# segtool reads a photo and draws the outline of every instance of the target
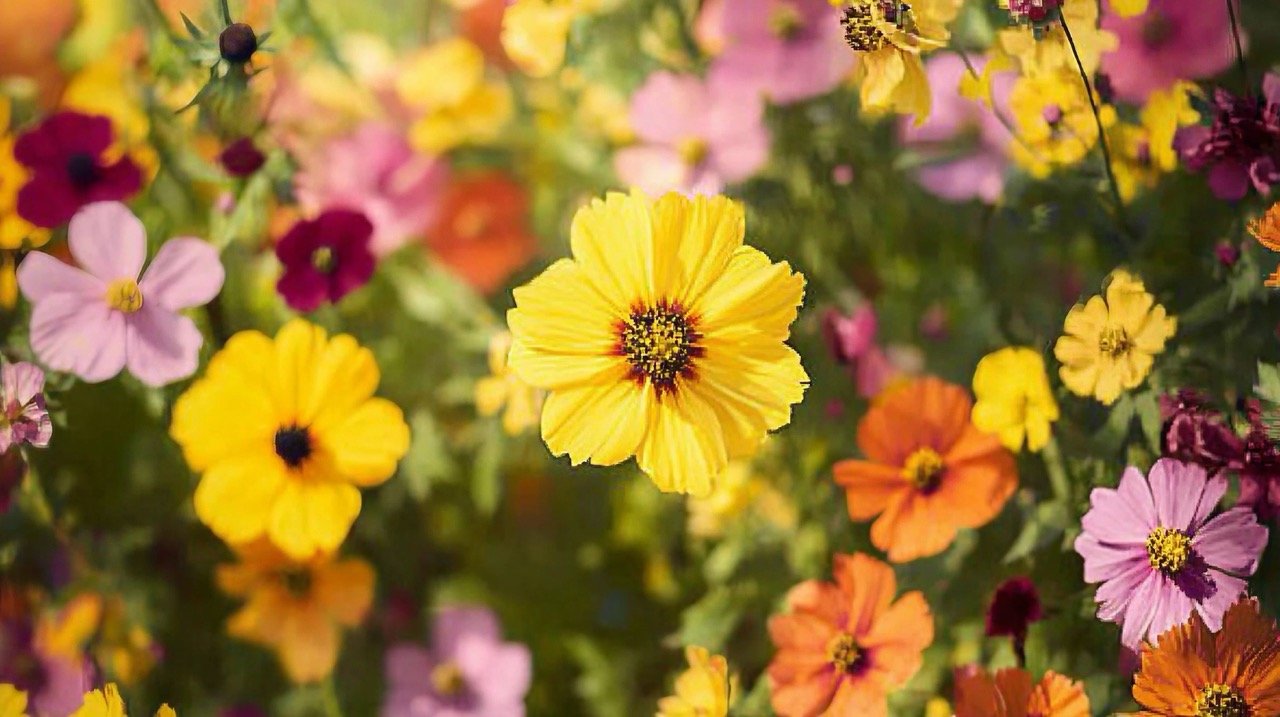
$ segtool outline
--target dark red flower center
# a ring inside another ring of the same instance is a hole
[[[678,376],[692,377],[692,359],[703,355],[703,348],[697,344],[702,335],[696,330],[696,319],[686,313],[679,304],[661,301],[653,306],[637,306],[626,320],[619,322],[616,352],[626,358],[631,367],[630,377],[639,382],[649,381],[660,394],[674,390]]]
[[[65,164],[68,180],[76,189],[83,190],[93,185],[101,177],[96,158],[88,153],[78,152],[70,155],[67,159]]]
[[[313,448],[311,438],[306,428],[295,426],[281,427],[276,433],[274,439],[274,448],[277,455],[291,468],[296,468],[311,455]]]

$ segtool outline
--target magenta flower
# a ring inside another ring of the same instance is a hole
[[[832,91],[852,69],[854,57],[845,43],[839,9],[827,0],[724,0],[723,8],[709,2],[707,12],[719,12],[721,26],[718,32],[706,27],[705,32],[723,43],[723,51],[714,64],[714,71],[722,74],[727,82],[740,88],[764,94],[772,103],[783,105],[814,97]]]
[[[933,110],[923,124],[904,118],[899,127],[899,134],[905,145],[922,156],[924,162],[915,172],[916,179],[926,190],[948,201],[966,201],[977,198],[990,205],[998,201],[1003,192],[1005,171],[1008,164],[1007,149],[1012,137],[991,109],[980,102],[962,96],[959,91],[960,80],[967,71],[961,57],[951,53],[935,53],[924,63],[931,93]],[[992,80],[993,99],[997,111],[1005,112],[1008,95],[1015,77],[1012,73],[999,73]],[[976,67],[981,68],[986,59],[977,59]]]
[[[626,183],[654,195],[670,192],[717,194],[726,184],[746,180],[767,162],[769,151],[769,135],[763,124],[763,103],[758,94],[727,84],[714,74],[705,81],[693,75],[679,75],[662,71],[651,74],[631,99],[630,119],[640,143],[616,152],[614,165],[618,175]]]
[[[522,644],[502,642],[497,618],[488,609],[458,607],[444,610],[435,618],[431,649],[410,645],[395,646],[387,653],[386,664],[387,693],[381,712],[382,717],[521,717],[525,714],[524,699],[531,682],[531,658],[527,648]]]
[[[219,162],[227,173],[233,177],[240,178],[247,178],[257,172],[266,163],[266,157],[250,137],[243,137],[226,146],[218,157]]]
[[[1187,168],[1193,171],[1208,170],[1208,183],[1216,198],[1233,201],[1244,198],[1251,186],[1260,194],[1268,193],[1272,185],[1280,182],[1280,75],[1268,73],[1264,78],[1262,95],[1239,97],[1222,88],[1216,88],[1212,96],[1211,106],[1215,113],[1211,125],[1197,125],[1180,129],[1175,138],[1175,146]]]
[[[109,118],[61,111],[47,118],[34,128],[20,136],[14,146],[14,158],[30,171],[30,179],[19,191],[17,205],[18,214],[35,225],[51,228],[65,224],[81,207],[94,202],[128,199],[142,187],[142,171],[127,155],[109,162],[105,154],[114,142],[114,133]]]
[[[305,211],[316,212],[329,208],[345,208],[362,212],[374,226],[371,248],[375,255],[383,256],[406,244],[411,239],[421,237],[436,217],[450,176],[447,165],[443,160],[417,153],[402,134],[389,125],[370,122],[362,125],[351,134],[331,141],[317,151],[303,156],[296,188],[299,201]]]
[[[13,685],[29,695],[31,712],[36,715],[69,715],[81,706],[85,692],[91,689],[94,681],[92,667],[85,659],[74,660],[47,649],[31,621],[23,616],[0,619],[0,683]]]
[[[142,223],[122,203],[106,202],[90,204],[74,215],[69,225],[69,247],[78,269],[42,253],[27,254],[16,272],[22,293],[33,305],[30,329],[32,347],[40,361],[54,370],[71,372],[88,382],[99,382],[114,377],[125,368],[146,385],[159,386],[187,377],[195,371],[203,338],[193,321],[178,312],[210,302],[221,288],[225,274],[216,250],[203,240],[184,236],[165,242],[143,274],[148,242]]]
[[[1222,423],[1220,414],[1208,405],[1204,397],[1194,390],[1184,389],[1172,394],[1159,397],[1159,404],[1163,422],[1162,435],[1162,451],[1164,455],[1181,461],[1195,463],[1212,473],[1229,466],[1234,467],[1239,463],[1243,450],[1243,444],[1239,437],[1227,426]]]
[[[1141,104],[1154,91],[1168,88],[1179,80],[1191,80],[1212,77],[1231,65],[1234,60],[1234,46],[1227,14],[1221,6],[1210,8],[1197,0],[1150,0],[1146,12],[1138,16],[1123,18],[1114,13],[1111,3],[1103,3],[1102,28],[1116,34],[1119,41],[1116,49],[1103,55],[1101,69],[1109,78],[1114,94],[1121,99]]]
[[[860,395],[866,398],[874,397],[894,378],[904,372],[877,342],[878,320],[870,304],[862,304],[846,316],[835,309],[828,309],[823,317],[822,330],[827,346],[836,362],[847,366]]]
[[[1154,641],[1160,633],[1188,619],[1195,610],[1212,631],[1220,628],[1225,611],[1246,589],[1246,577],[1255,572],[1268,532],[1249,510],[1237,508],[1209,517],[1226,490],[1228,481],[1220,475],[1208,476],[1202,467],[1161,458],[1146,477],[1132,466],[1124,472],[1117,489],[1095,488],[1091,495],[1091,507],[1082,520],[1083,531],[1075,542],[1075,549],[1084,559],[1084,581],[1101,584],[1096,591],[1099,619],[1122,625],[1122,644],[1136,651],[1144,639]]]
[[[312,311],[327,301],[335,303],[351,292],[366,284],[373,275],[376,262],[369,246],[374,227],[362,213],[345,209],[334,209],[324,212],[314,219],[298,221],[276,245],[276,254],[285,269],[277,284],[277,290],[290,307],[298,311]]]
[[[1042,619],[1044,615],[1037,588],[1031,578],[1020,576],[1005,580],[996,590],[987,610],[985,624],[985,634],[990,637],[1009,636],[1020,642],[1025,641],[1030,625]]]
[[[4,361],[0,368],[0,451],[2,455],[12,447],[27,444],[41,448],[47,446],[52,434],[52,423],[46,407],[43,393],[45,378],[44,373],[35,365],[24,362],[10,363]]]

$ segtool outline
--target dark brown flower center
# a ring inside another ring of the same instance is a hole
[[[1195,703],[1196,712],[1194,717],[1250,717],[1251,711],[1244,697],[1232,687],[1219,683],[1215,683],[1207,686],[1202,690]]]
[[[92,154],[78,152],[71,155],[67,158],[65,168],[69,182],[78,190],[84,190],[96,183],[99,178],[100,174],[96,159]]]
[[[307,429],[297,426],[281,427],[276,433],[274,439],[274,448],[277,455],[291,468],[296,468],[312,454],[313,449],[311,437]]]
[[[945,465],[943,459],[934,449],[927,447],[920,447],[908,456],[903,466],[902,473],[919,491],[930,492],[937,488],[945,471]]]
[[[702,355],[702,349],[697,343],[702,336],[695,329],[696,319],[690,316],[677,304],[659,302],[656,306],[634,309],[629,317],[619,325],[618,353],[625,357],[631,367],[630,376],[637,381],[649,380],[659,392],[674,390],[677,376],[692,377],[692,359]]]
[[[861,666],[864,659],[864,653],[860,650],[854,637],[847,633],[840,633],[831,639],[827,647],[827,654],[829,662],[841,673],[851,673],[857,670]]]
[[[910,5],[898,0],[856,0],[845,9],[842,18],[842,24],[847,42],[852,49],[859,52],[873,52],[884,47],[889,41],[882,29],[882,23],[890,23],[901,30],[911,24]]]
[[[299,598],[305,598],[310,595],[312,586],[312,575],[309,569],[300,566],[284,569],[279,574],[280,581],[292,597]]]

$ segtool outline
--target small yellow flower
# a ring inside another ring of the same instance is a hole
[[[1123,270],[1117,270],[1111,275],[1105,298],[1093,295],[1086,304],[1078,304],[1071,309],[1064,322],[1064,334],[1055,344],[1055,356],[1061,364],[1059,375],[1068,389],[1079,396],[1091,396],[1109,406],[1125,391],[1138,387],[1151,371],[1155,355],[1163,351],[1167,340],[1176,333],[1176,318],[1167,316],[1164,307],[1156,303],[1140,279]]]
[[[1165,174],[1179,168],[1179,158],[1174,146],[1174,139],[1178,128],[1195,124],[1200,120],[1199,114],[1193,107],[1191,101],[1192,94],[1198,91],[1194,83],[1179,81],[1169,88],[1152,91],[1140,113],[1140,123],[1145,128],[1152,166]]]
[[[503,16],[501,38],[504,50],[524,73],[537,77],[548,77],[564,64],[567,40],[571,24],[577,17],[594,8],[597,3],[593,0],[515,0],[506,10]]]
[[[26,693],[18,689],[13,684],[0,684],[0,717],[27,717],[28,697]]]
[[[490,341],[488,358],[491,375],[478,381],[475,388],[475,401],[478,413],[483,416],[492,416],[503,410],[502,425],[508,435],[517,435],[538,424],[543,397],[541,392],[525,383],[507,367],[507,356],[511,343],[511,335],[504,331],[493,336]]]
[[[1008,347],[986,355],[979,361],[973,377],[973,388],[977,399],[972,410],[972,422],[980,430],[998,435],[1002,443],[1011,451],[1019,451],[1025,441],[1029,451],[1040,451],[1049,441],[1051,424],[1059,418],[1059,409],[1049,384],[1043,359],[1039,353],[1029,348]]]
[[[1024,76],[1054,75],[1061,73],[1075,73],[1078,81],[1078,68],[1065,32],[1059,23],[1036,31],[1026,25],[1001,30],[997,35],[996,46],[999,51],[1017,59]],[[1102,55],[1118,48],[1118,39],[1115,33],[1099,28],[1097,4],[1094,0],[1065,0],[1060,11],[1067,22],[1085,70],[1091,76],[1098,70]]]
[[[950,0],[928,0],[909,5],[891,0],[833,0],[833,4],[844,6],[842,19],[847,41],[859,58],[854,75],[860,85],[861,107],[874,113],[888,111],[913,115],[918,125],[928,118],[932,96],[921,59],[922,54],[946,45],[950,36],[945,24],[955,17],[959,4]]]
[[[85,694],[83,704],[69,717],[127,717],[125,706],[116,684],[108,683],[100,690],[94,690]],[[157,709],[156,717],[176,717],[175,711],[166,704]],[[0,710],[0,715],[5,714]]]
[[[737,680],[729,676],[727,660],[721,655],[712,656],[707,649],[697,646],[687,646],[685,652],[689,667],[676,678],[674,695],[662,698],[659,702],[656,717],[727,717]]]
[[[484,144],[496,140],[513,113],[513,100],[506,84],[485,79],[484,56],[480,49],[464,38],[452,38],[424,48],[408,60],[396,84],[398,94],[404,102],[422,114],[410,129],[410,139],[417,148],[430,153],[442,153],[464,144]]]
[[[1035,177],[1046,178],[1055,168],[1074,165],[1087,157],[1098,140],[1097,127],[1083,83],[1076,74],[1064,72],[1054,74],[1019,77],[1010,92],[1009,106],[1021,140],[1010,144],[1014,159]],[[1109,107],[1102,107],[1104,127],[1115,122],[1115,112]]]
[[[710,495],[703,497],[691,497],[688,501],[688,531],[690,535],[702,538],[715,538],[723,535],[728,524],[752,511],[770,523],[780,528],[793,528],[796,521],[795,507],[787,496],[772,486],[756,472],[748,461],[733,461],[726,469],[719,484]]]

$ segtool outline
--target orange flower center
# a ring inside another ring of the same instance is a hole
[[[847,633],[841,633],[832,638],[827,648],[828,659],[838,672],[849,673],[857,669],[861,663],[863,656],[853,636]]]
[[[618,325],[619,338],[616,351],[631,364],[630,378],[642,382],[647,379],[660,392],[674,390],[677,376],[692,376],[692,359],[702,355],[702,349],[697,343],[701,336],[695,329],[696,320],[685,312],[678,304],[660,302],[654,307],[632,309],[632,314]]]
[[[1251,711],[1244,697],[1234,689],[1221,683],[1215,683],[1209,685],[1202,690],[1195,703],[1196,712],[1194,717],[1250,717]]]
[[[450,697],[460,694],[466,687],[465,677],[456,663],[447,660],[433,668],[430,674],[430,681],[433,689],[439,696]]]
[[[108,287],[105,296],[106,302],[111,308],[124,313],[133,313],[141,309],[143,305],[143,296],[135,280],[126,278],[113,281]]]
[[[1103,354],[1115,359],[1121,358],[1131,350],[1132,342],[1127,333],[1122,327],[1109,326],[1102,331],[1099,340],[1099,349]]]
[[[1175,575],[1184,568],[1191,554],[1191,539],[1181,530],[1163,527],[1156,527],[1148,536],[1145,543],[1151,566],[1169,575]]]
[[[936,489],[945,470],[945,466],[942,458],[934,449],[927,447],[920,447],[907,457],[901,474],[914,485],[918,490],[929,491]]]

